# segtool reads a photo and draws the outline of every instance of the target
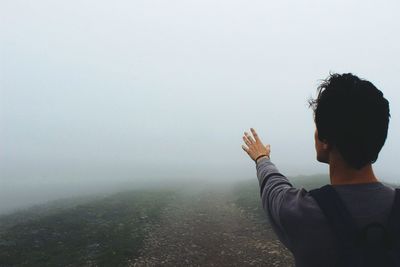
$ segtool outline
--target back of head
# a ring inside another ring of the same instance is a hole
[[[383,93],[374,86],[371,82],[360,78],[350,73],[345,74],[332,74],[326,79],[321,84],[318,88],[318,97],[309,101],[310,106],[314,109],[314,118],[318,132],[318,140],[325,141],[336,148],[348,165],[356,169],[360,169],[367,164],[373,163],[377,160],[378,155],[386,140],[390,116],[388,100],[384,98]]]

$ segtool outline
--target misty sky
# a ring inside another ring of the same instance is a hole
[[[391,118],[388,138],[375,167],[377,176],[384,181],[400,181],[397,158],[400,148],[399,133],[400,111],[399,74],[400,20],[397,15],[400,5],[397,1],[277,1],[198,0],[68,1],[39,0],[33,1],[3,0],[0,4],[1,23],[0,96],[0,172],[3,193],[18,192],[16,184],[25,185],[30,183],[69,185],[85,181],[124,180],[139,181],[157,179],[209,179],[227,181],[237,179],[256,178],[255,165],[241,148],[243,131],[255,127],[264,143],[271,143],[271,158],[281,172],[289,175],[327,173],[328,166],[315,161],[312,110],[307,107],[307,99],[315,94],[319,81],[331,72],[351,72],[374,83],[390,102]]]

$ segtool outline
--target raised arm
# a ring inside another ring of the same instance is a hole
[[[254,138],[250,136],[246,131],[244,134],[243,139],[248,147],[242,145],[242,147],[255,162],[260,189],[260,194],[262,202],[262,205],[275,232],[283,244],[284,243],[289,249],[291,246],[282,226],[280,218],[280,210],[285,197],[285,193],[288,189],[293,188],[292,184],[289,181],[283,174],[282,175],[270,159],[270,145],[264,146],[255,130],[250,128]]]

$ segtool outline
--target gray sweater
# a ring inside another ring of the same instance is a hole
[[[311,196],[305,188],[294,188],[287,178],[279,172],[275,165],[268,158],[262,158],[256,163],[257,175],[259,181],[261,192],[262,205],[276,234],[281,242],[293,253],[296,267],[332,266],[337,255],[333,245],[333,234],[326,219],[315,200]],[[357,224],[361,226],[374,221],[385,223],[391,209],[394,199],[395,190],[379,182],[377,183],[354,184],[340,185],[333,185]]]

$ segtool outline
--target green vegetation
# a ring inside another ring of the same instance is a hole
[[[317,174],[315,175],[311,175],[305,176],[307,175],[301,175],[290,177],[289,178],[289,179],[293,186],[297,188],[301,188],[302,187],[308,191],[309,190],[316,188],[318,188],[327,184],[330,184],[330,180],[329,175],[325,174]]]
[[[15,214],[0,217],[0,266],[80,266],[84,265],[109,266],[126,266],[129,260],[139,255],[147,231],[159,221],[161,211],[175,196],[174,191],[133,191],[120,193],[107,197],[85,202],[81,204],[62,206],[58,208],[54,204],[44,212],[35,213],[31,211],[21,212]],[[23,214],[28,215],[22,220]]]
[[[260,196],[260,192],[259,185],[257,180],[249,180],[247,181],[242,181],[235,184],[234,191],[234,198],[235,204],[239,206],[242,209],[251,214],[255,216],[257,220],[260,220],[266,223],[268,220],[264,210],[263,210]]]
[[[144,240],[149,232],[153,231],[159,224],[161,219],[161,213],[168,204],[183,193],[190,196],[187,201],[191,202],[184,208],[192,209],[191,201],[197,202],[197,196],[191,200],[190,187],[179,187],[166,190],[136,191],[124,192],[108,196],[93,196],[58,200],[47,204],[34,207],[8,215],[0,216],[0,266],[27,266],[31,267],[44,266],[126,266],[133,260],[141,255]],[[233,202],[236,206],[234,211],[244,212],[251,223],[268,225],[268,219],[262,207],[259,185],[257,179],[253,179],[233,184],[233,189],[222,187],[230,200],[220,205]],[[289,178],[290,182],[297,188],[304,188],[308,190],[322,186],[330,182],[328,176],[316,175],[312,176],[298,176]],[[200,220],[188,219],[189,223],[198,223],[212,215],[204,213]],[[182,240],[179,235],[176,240]],[[214,205],[210,210],[215,210]],[[171,232],[170,227],[166,231]]]

